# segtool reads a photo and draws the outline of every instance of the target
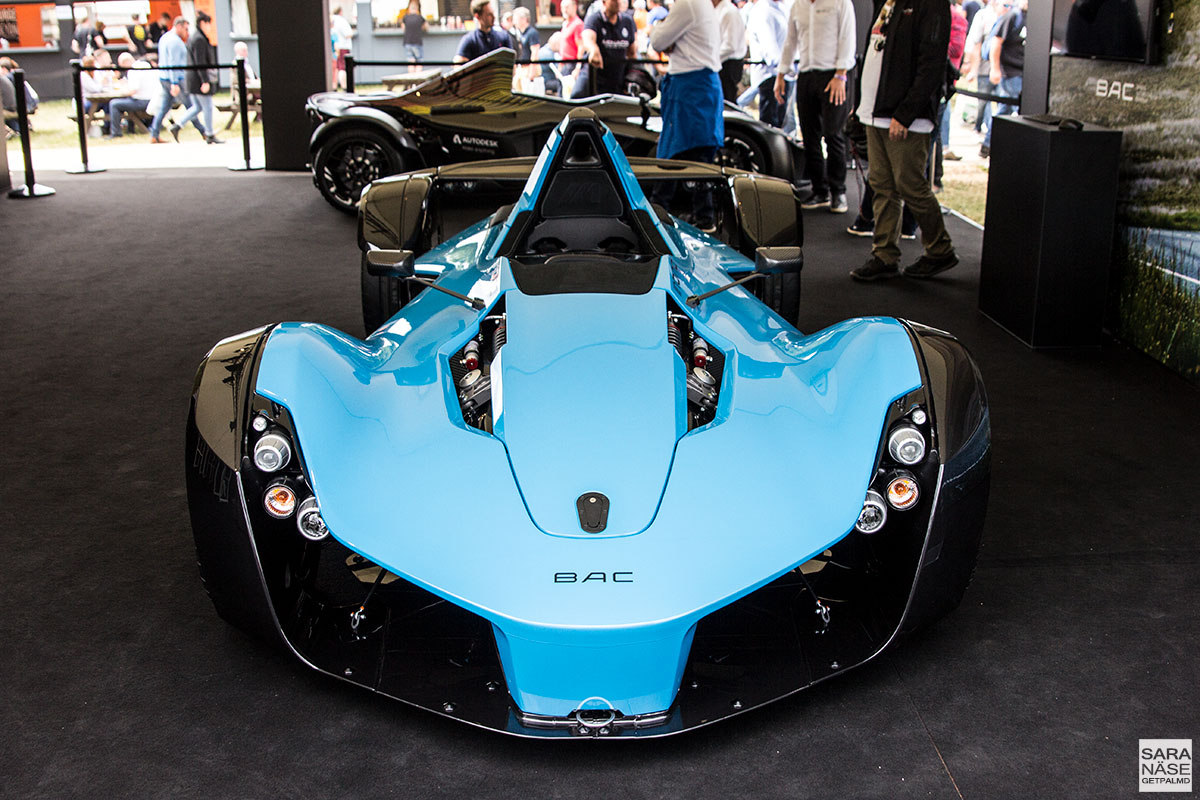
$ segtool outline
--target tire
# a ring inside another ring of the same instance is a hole
[[[394,278],[377,277],[369,275],[365,253],[361,258],[361,282],[363,317],[366,335],[370,335],[404,307],[414,296],[414,287],[411,283]]]
[[[365,127],[357,126],[336,131],[319,146],[313,161],[314,178],[321,193],[330,204],[344,213],[354,214],[363,189],[373,181],[403,171],[403,162],[395,144],[382,134]]]
[[[727,128],[724,146],[718,150],[716,162],[719,166],[729,167],[767,175],[771,174],[768,156],[765,149],[754,136],[741,130]]]
[[[793,325],[797,325],[800,304],[801,288],[800,273],[770,274],[756,281],[755,294],[773,311]]]

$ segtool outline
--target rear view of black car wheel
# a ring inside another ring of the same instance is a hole
[[[793,325],[797,324],[800,303],[801,287],[799,273],[785,273],[783,274],[771,274],[754,282],[755,286],[754,292],[769,308]]]
[[[381,134],[364,127],[356,127],[335,132],[319,148],[314,159],[314,174],[321,193],[335,208],[347,213],[355,213],[363,189],[373,181],[402,171],[403,163],[394,145]]]
[[[415,294],[414,289],[420,289],[409,282],[394,278],[373,276],[368,273],[366,255],[361,257],[361,282],[363,315],[366,334],[370,335],[408,303]]]
[[[717,163],[722,166],[766,174],[771,174],[768,169],[768,160],[765,150],[752,135],[740,130],[727,128],[724,146],[717,153]]]

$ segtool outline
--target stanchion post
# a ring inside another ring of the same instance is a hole
[[[240,58],[236,62],[237,75],[239,92],[239,110],[241,118],[243,153],[247,169],[250,168],[251,155],[250,150],[250,138],[248,112],[248,101],[245,66],[245,60]]]
[[[77,59],[71,59],[74,98],[80,147],[81,163],[79,167],[70,168],[65,171],[71,174],[87,174],[104,172],[104,168],[90,168],[87,145],[87,134],[81,83],[81,62]]]
[[[354,78],[355,68],[355,58],[351,55],[347,54],[345,58],[346,84],[346,91],[349,93],[355,93],[355,82]]]
[[[9,198],[24,199],[53,195],[55,190],[49,187],[41,186],[36,183],[32,162],[31,147],[31,137],[28,119],[28,110],[26,100],[26,88],[24,71],[20,68],[11,72],[16,96],[16,101],[22,149],[25,166],[26,185],[10,189]]]
[[[248,112],[248,91],[244,59],[238,58],[235,64],[237,76],[239,99],[239,111],[241,122],[241,134],[243,149],[243,164],[232,164],[229,169],[235,171],[247,171],[261,169],[261,165],[252,164]]]

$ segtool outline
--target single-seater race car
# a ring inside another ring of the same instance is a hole
[[[577,109],[551,135],[516,202],[423,253],[367,245],[374,273],[412,284],[418,271],[438,276],[365,340],[317,324],[281,323],[226,339],[212,349],[197,372],[186,436],[187,489],[201,576],[219,615],[322,672],[455,719],[515,735],[553,737],[659,736],[700,726],[778,699],[865,662],[957,606],[967,587],[978,553],[989,483],[990,427],[983,383],[966,349],[946,333],[895,318],[857,318],[805,335],[744,288],[801,269],[799,246],[757,245],[754,261],[650,204],[612,134],[588,109]],[[791,235],[800,238],[795,199],[747,189],[737,194],[745,237],[762,236],[762,221],[792,216]],[[420,228],[422,203],[399,203],[394,229]]]
[[[513,51],[501,48],[401,93],[353,94],[329,92],[312,95],[306,106],[313,129],[309,148],[314,182],[328,202],[340,210],[353,214],[363,189],[371,182],[385,176],[426,167],[489,159],[537,155],[562,117],[575,107],[588,106],[606,125],[629,156],[653,156],[662,124],[659,107],[646,96],[603,94],[577,101],[512,91]],[[717,157],[720,164],[792,180],[798,187],[810,185],[802,180],[803,158],[799,147],[781,132],[727,103],[724,113],[726,140]]]

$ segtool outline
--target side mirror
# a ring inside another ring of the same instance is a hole
[[[414,252],[407,250],[372,249],[367,252],[367,270],[369,275],[376,277],[408,278],[414,276]]]
[[[764,274],[776,274],[797,273],[801,272],[803,265],[803,255],[801,247],[791,246],[783,246],[779,247],[757,247],[755,255],[755,271]]]

